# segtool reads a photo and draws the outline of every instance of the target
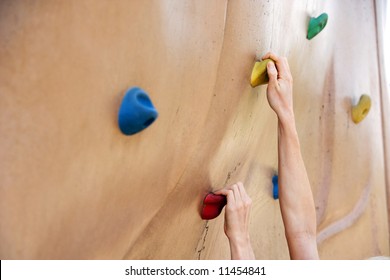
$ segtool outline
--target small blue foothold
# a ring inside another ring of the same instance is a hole
[[[155,121],[158,116],[158,112],[154,107],[147,93],[140,88],[134,87],[128,90],[125,94],[120,107],[118,117],[118,122],[120,130],[126,135],[132,135],[141,131],[146,128]]]
[[[274,175],[272,179],[273,187],[273,197],[275,200],[279,198],[278,189],[278,176],[276,175]]]

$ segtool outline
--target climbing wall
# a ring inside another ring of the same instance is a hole
[[[374,1],[287,1],[182,0],[114,1],[42,1],[2,0],[0,4],[0,163],[0,259],[226,259],[230,258],[228,242],[223,232],[223,216],[205,222],[200,217],[201,202],[208,192],[241,180],[253,200],[250,231],[256,259],[285,259],[289,257],[278,201],[272,198],[272,178],[277,169],[277,120],[266,99],[265,86],[251,88],[249,81],[254,61],[270,50],[288,58],[294,79],[294,110],[303,154],[315,198],[318,223],[318,244],[321,259],[358,259],[389,254],[389,234],[386,194],[382,124],[381,111]],[[118,127],[118,112],[126,89],[137,85],[147,92],[160,115],[147,129],[131,136],[124,135]],[[351,109],[363,93],[371,96],[372,106],[366,118],[358,125],[351,121]],[[325,12],[330,16],[324,30],[310,41],[306,39],[309,18]]]

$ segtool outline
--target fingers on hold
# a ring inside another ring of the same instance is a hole
[[[285,65],[288,70],[290,70],[288,61],[287,57],[283,57],[283,60]]]
[[[275,63],[273,61],[269,61],[267,64],[267,68],[273,72],[275,72],[276,74],[277,71]]]
[[[249,199],[250,200],[249,196],[247,195],[246,191],[242,182],[238,182],[214,193],[219,194],[223,194],[227,196],[228,203],[230,202],[228,201],[234,202],[235,206],[239,208]]]
[[[227,187],[226,188],[226,189],[233,190],[233,191],[238,189],[238,184],[236,183],[231,185]]]
[[[280,57],[273,53],[274,52],[269,52],[261,58],[263,59],[263,60],[268,58],[272,59],[275,63],[271,64],[271,62],[270,61],[267,65],[267,69],[268,75],[269,75],[271,80],[274,79],[273,75],[276,75],[276,80],[278,76],[283,79],[288,80],[286,81],[292,82],[292,77],[290,69],[287,58],[285,57]]]
[[[237,184],[238,188],[238,190],[240,193],[241,197],[245,197],[247,195],[246,192],[246,191],[242,182],[238,182]]]
[[[245,195],[243,197],[242,195],[242,200],[243,204],[245,207],[246,208],[250,208],[252,204],[252,200],[246,192],[245,191]]]
[[[287,81],[292,84],[293,82],[293,78],[291,74],[292,73],[287,73],[282,76],[281,77],[282,79]]]
[[[245,208],[247,208],[251,207],[252,203],[252,201],[245,189],[243,183],[239,182],[237,184],[239,187],[242,203]]]
[[[231,189],[227,190],[226,191],[226,196],[228,204],[233,203],[235,202],[235,198],[233,190],[229,190]]]
[[[277,79],[277,75],[278,73],[274,63],[273,62],[269,62],[267,65],[267,71],[268,75],[271,80]]]
[[[227,195],[227,189],[225,188],[221,188],[223,189],[220,189],[216,191],[212,192],[215,194],[218,195],[222,194],[220,195]]]
[[[236,201],[241,200],[240,190],[238,184],[234,184],[232,188],[233,188],[234,195],[236,199]]]
[[[244,200],[244,205],[246,208],[250,208],[252,204],[252,199],[248,197]]]
[[[238,182],[236,183],[237,187],[237,188],[239,192],[241,197],[246,196],[246,191],[243,183],[242,182]]]
[[[290,82],[292,82],[292,77],[290,69],[287,58],[282,56],[279,70],[279,75],[281,78]]]
[[[270,58],[276,62],[280,59],[279,58],[276,54],[272,52],[268,52],[267,54],[262,57],[263,60],[269,58]]]

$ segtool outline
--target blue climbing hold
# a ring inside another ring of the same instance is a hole
[[[275,200],[279,198],[278,189],[278,176],[276,175],[274,175],[272,179],[273,187],[273,197]]]
[[[118,122],[120,130],[126,135],[132,135],[141,131],[146,128],[154,122],[158,116],[158,112],[154,107],[148,95],[145,91],[138,87],[133,87],[128,90],[125,95],[122,101],[119,111],[118,118]]]

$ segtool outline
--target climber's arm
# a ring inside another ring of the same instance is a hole
[[[316,216],[314,203],[310,185],[301,153],[298,136],[295,125],[295,119],[293,110],[292,95],[292,78],[286,58],[279,57],[272,53],[268,53],[262,59],[271,58],[275,63],[270,62],[267,66],[267,70],[269,78],[269,84],[267,90],[267,97],[271,107],[276,113],[278,117],[278,153],[279,167],[278,176],[280,206],[285,229],[291,259],[318,259],[318,253],[316,241]]]

